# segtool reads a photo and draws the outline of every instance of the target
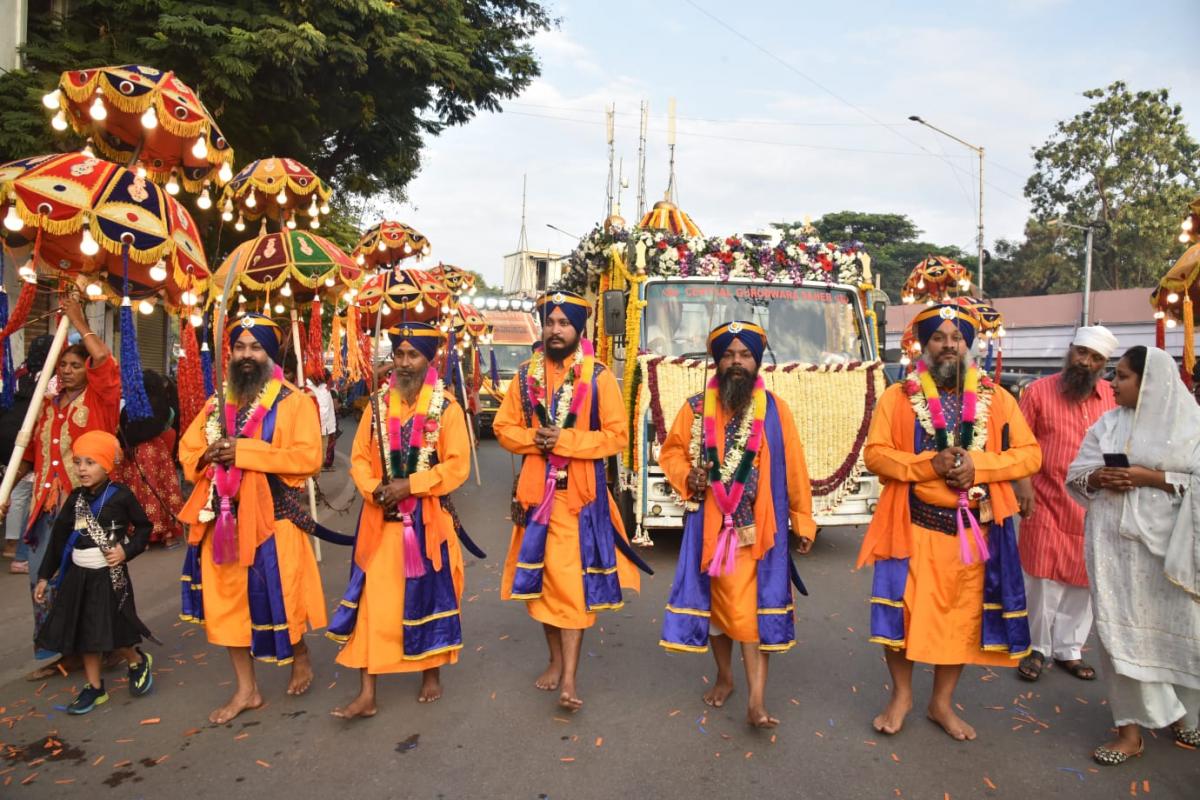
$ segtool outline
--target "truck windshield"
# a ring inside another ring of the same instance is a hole
[[[768,347],[763,363],[801,362],[819,364],[865,360],[868,356],[851,292],[843,289],[758,283],[714,283],[706,281],[667,281],[647,284],[645,291],[646,306],[643,343],[650,352],[673,357],[687,356],[702,358],[707,352],[707,335],[711,327],[732,320],[749,320],[761,325],[768,333]]]
[[[511,344],[493,343],[490,348],[495,355],[499,374],[506,377],[514,375],[522,363],[530,358],[532,354],[531,344]],[[490,368],[490,361],[484,360],[483,365],[485,371]]]

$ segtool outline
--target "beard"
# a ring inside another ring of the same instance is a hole
[[[1083,401],[1092,394],[1099,380],[1100,372],[1094,372],[1088,368],[1071,363],[1068,356],[1060,375],[1058,387],[1063,396],[1077,403]]]
[[[935,360],[929,367],[929,371],[938,387],[944,389],[956,389],[960,388],[969,365],[966,358],[962,357],[954,361]]]
[[[560,363],[564,361],[576,351],[578,344],[578,338],[574,341],[566,344],[557,345],[545,344],[545,352],[548,357],[555,362]]]
[[[722,404],[734,414],[741,412],[749,403],[754,391],[756,380],[756,373],[752,374],[739,367],[730,367],[721,373],[718,378],[718,390]]]
[[[235,397],[240,405],[244,405],[254,400],[257,395],[269,378],[271,373],[271,362],[258,362],[251,358],[244,358],[231,362],[230,368],[229,381]]]
[[[396,387],[404,397],[410,397],[420,391],[424,382],[424,374],[423,370],[419,376],[417,373],[405,373],[396,369],[395,374],[396,381],[395,382]]]

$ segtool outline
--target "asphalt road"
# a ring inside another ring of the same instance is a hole
[[[267,706],[220,727],[207,723],[207,713],[228,697],[232,675],[224,652],[207,644],[200,628],[177,621],[181,550],[148,552],[132,564],[139,609],[159,638],[155,691],[143,699],[128,696],[122,671],[109,674],[111,701],[85,717],[70,717],[62,711],[80,685],[79,675],[28,684],[30,617],[24,577],[0,575],[0,600],[7,611],[0,623],[0,798],[70,797],[83,786],[97,798],[215,797],[222,793],[261,798],[599,798],[644,797],[935,798],[1060,796],[1194,798],[1200,795],[1200,753],[1178,748],[1164,731],[1147,739],[1146,755],[1118,768],[1098,768],[1088,756],[1110,727],[1101,681],[1086,684],[1052,668],[1034,685],[1018,681],[1014,672],[967,668],[957,696],[964,717],[978,728],[978,741],[957,744],[916,712],[899,736],[882,737],[869,724],[886,699],[887,676],[879,648],[867,643],[869,573],[852,571],[861,529],[824,530],[811,555],[798,561],[812,595],[798,600],[798,648],[772,659],[767,705],[783,722],[773,733],[750,730],[744,723],[745,688],[739,666],[737,690],[725,709],[710,710],[699,700],[713,669],[708,655],[670,655],[658,648],[659,626],[677,555],[677,539],[663,536],[646,557],[657,572],[620,611],[605,614],[585,638],[580,688],[586,707],[572,716],[531,684],[545,662],[544,639],[520,604],[498,600],[499,571],[509,537],[510,458],[491,440],[479,452],[484,484],[468,483],[456,500],[466,526],[490,558],[468,561],[463,623],[467,643],[458,665],[443,670],[444,699],[429,706],[416,703],[417,675],[382,677],[377,718],[346,723],[327,714],[357,692],[357,675],[334,664],[336,645],[318,632],[309,635],[317,676],[309,693],[297,699],[284,696],[288,668],[257,667]],[[350,423],[336,473],[322,473],[320,483],[335,505],[352,505],[345,515],[326,512],[334,527],[350,532],[357,509],[345,470]],[[328,606],[336,605],[348,572],[349,550],[326,545],[322,573]],[[918,710],[932,683],[929,670],[917,671]]]

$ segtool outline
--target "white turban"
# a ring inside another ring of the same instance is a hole
[[[1085,347],[1102,355],[1105,359],[1109,359],[1119,344],[1116,336],[1103,326],[1098,325],[1078,328],[1071,345]]]

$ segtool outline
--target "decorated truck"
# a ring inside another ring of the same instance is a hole
[[[787,228],[775,234],[704,238],[684,213],[663,201],[631,230],[616,216],[584,238],[570,258],[561,287],[587,295],[595,303],[594,328],[597,355],[619,378],[630,419],[630,445],[610,471],[623,515],[638,544],[651,545],[654,532],[682,529],[684,509],[658,465],[658,455],[673,420],[689,396],[701,391],[708,371],[707,334],[716,323],[737,319],[752,320],[768,330],[769,342],[760,371],[768,388],[783,398],[793,413],[803,444],[813,492],[814,512],[819,525],[864,525],[874,512],[879,494],[879,482],[863,468],[862,451],[874,406],[886,383],[879,354],[887,296],[873,287],[869,255],[856,243],[823,243],[811,228]]]

